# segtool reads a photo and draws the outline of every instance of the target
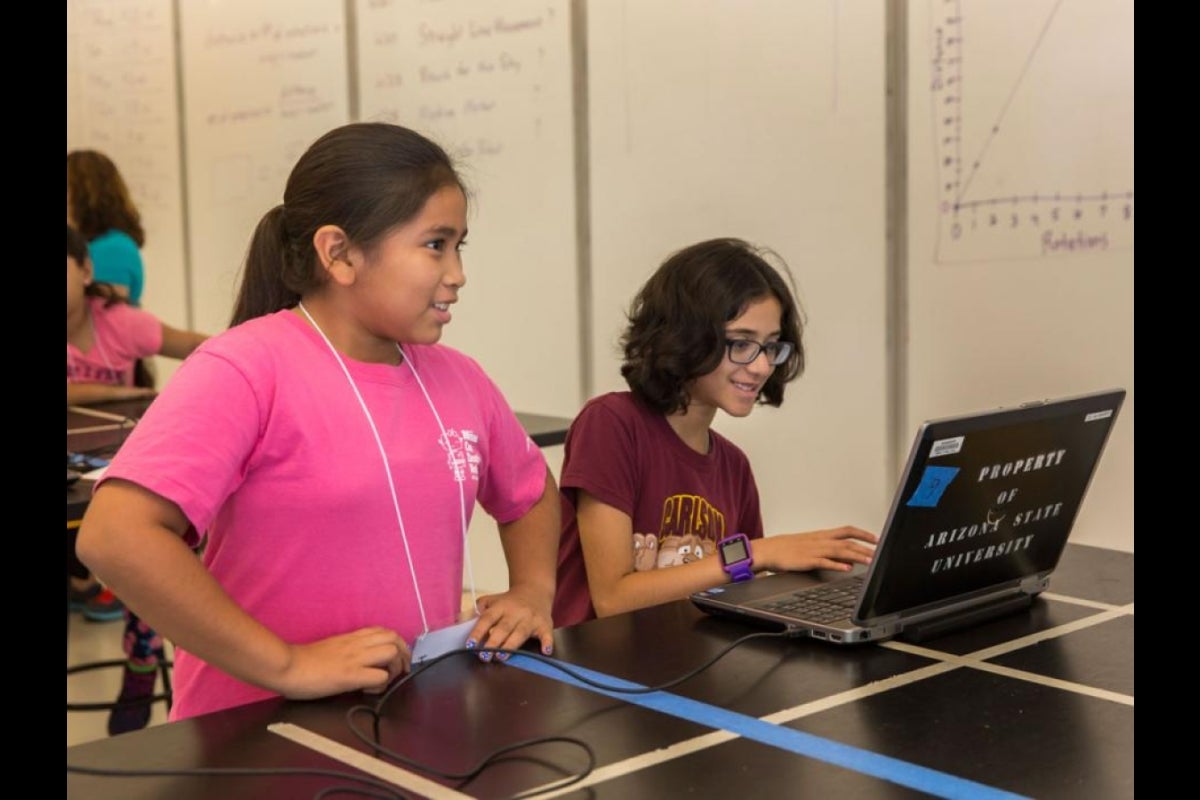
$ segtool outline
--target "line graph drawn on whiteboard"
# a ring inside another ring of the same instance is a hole
[[[931,0],[930,83],[939,220],[935,260],[942,263],[1069,256],[1133,246],[1133,0]]]

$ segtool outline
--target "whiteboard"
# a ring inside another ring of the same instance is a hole
[[[186,193],[189,223],[190,294],[196,328],[214,333],[227,328],[236,297],[241,268],[252,232],[264,214],[282,201],[285,184],[293,165],[310,144],[330,129],[349,122],[345,20],[342,0],[306,0],[302,4],[284,0],[190,0],[179,4],[186,143]]]
[[[928,0],[912,4],[909,22],[909,200],[907,405],[910,430],[921,419],[1115,387],[1130,390],[1071,536],[1074,542],[1133,551],[1134,316],[1133,207],[1133,0],[959,0],[953,3]]]
[[[69,0],[67,7],[67,150],[90,149],[106,154],[118,167],[141,215],[147,241],[142,251],[145,273],[142,306],[173,327],[189,328],[186,280],[174,16],[171,0]],[[173,371],[175,361],[162,359],[157,370],[160,387]]]
[[[670,252],[703,239],[730,235],[773,248],[790,265],[807,318],[807,372],[789,386],[780,409],[760,407],[742,421],[718,414],[714,425],[747,452],[758,480],[768,534],[851,523],[876,531],[883,522],[892,486],[885,451],[888,400],[885,190],[885,24],[883,3],[704,0],[615,1],[588,4],[587,31],[590,121],[592,378],[595,393],[626,388],[619,372],[618,338],[632,295]]]
[[[507,0],[502,5],[488,0],[358,0],[355,9],[359,119],[399,123],[430,136],[454,157],[472,193],[468,243],[463,255],[467,282],[442,341],[477,358],[515,407],[527,412],[572,416],[582,400],[579,334],[574,123],[569,1],[565,0]]]
[[[911,3],[738,0],[254,0],[68,0],[68,145],[107,150],[127,174],[148,227],[146,305],[171,321],[214,332],[227,326],[250,231],[281,196],[293,162],[317,136],[352,119],[397,121],[431,135],[456,156],[473,191],[465,290],[443,340],[478,358],[517,409],[570,417],[589,395],[621,387],[617,341],[633,293],[670,252],[701,239],[729,235],[774,248],[792,268],[807,319],[808,367],[779,409],[760,408],[743,421],[719,415],[715,424],[748,452],[762,490],[766,528],[772,532],[850,523],[877,530],[894,487],[896,461],[921,419],[1115,386],[1131,391],[1076,527],[1076,542],[1133,549],[1133,0],[915,0]],[[885,61],[891,44],[903,45],[908,63],[898,71]],[[905,183],[886,184],[892,156]],[[904,247],[890,251],[889,224]],[[889,196],[903,202],[890,222]]]

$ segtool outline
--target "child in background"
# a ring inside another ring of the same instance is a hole
[[[135,385],[135,370],[139,361],[157,355],[183,359],[208,337],[204,334],[174,328],[163,323],[151,313],[131,306],[111,285],[96,280],[87,243],[79,233],[68,224],[67,229],[67,405],[77,405],[154,395],[154,387]]]
[[[144,282],[144,268],[140,249],[145,245],[145,236],[139,212],[121,175],[113,161],[102,153],[92,150],[76,150],[67,153],[66,176],[67,222],[87,239],[96,280],[111,285],[115,291],[135,306],[140,305]]]
[[[466,533],[476,501],[497,521],[510,577],[509,591],[477,599],[478,618],[467,624],[464,646],[513,649],[534,638],[551,653],[555,555],[560,523],[557,488],[545,460],[500,392],[474,360],[438,342],[465,281],[460,251],[467,235],[467,195],[445,150],[410,129],[383,123],[354,123],[334,129],[314,142],[293,167],[281,203],[261,218],[250,243],[231,328],[207,341],[185,362],[139,422],[101,479],[80,527],[77,546],[80,558],[175,645],[173,721],[270,697],[315,698],[353,690],[380,691],[410,667],[411,645],[418,636],[460,621]],[[205,536],[201,560],[192,553]]]
[[[129,305],[110,285],[95,280],[86,239],[68,224],[67,237],[67,404],[76,405],[155,394],[153,386],[135,386],[135,371],[140,360],[157,354],[183,359],[207,337],[202,334],[171,328],[149,313]],[[87,620],[98,621],[126,618],[123,647],[127,657],[119,702],[129,702],[152,696],[159,662],[164,658],[162,639],[126,608],[114,594],[69,557],[68,563],[72,606],[78,608]],[[114,709],[107,723],[110,735],[144,727],[150,716],[150,704]]]
[[[561,475],[563,535],[560,541],[554,619],[557,627],[688,597],[691,593],[752,576],[753,570],[850,570],[855,563],[869,564],[877,536],[853,526],[764,537],[758,492],[748,459],[738,447],[711,428],[718,409],[734,417],[747,417],[757,404],[780,406],[786,384],[800,375],[804,366],[800,312],[788,286],[759,250],[738,239],[716,239],[689,246],[668,258],[635,296],[623,337],[624,361],[620,370],[631,390],[600,395],[587,403],[568,429]],[[753,564],[723,564],[717,542],[744,533]]]

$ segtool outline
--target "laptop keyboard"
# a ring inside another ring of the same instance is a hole
[[[854,577],[825,584],[812,588],[800,590],[758,606],[765,610],[799,619],[821,623],[829,623],[849,617],[854,610],[856,601],[864,579],[863,574]]]

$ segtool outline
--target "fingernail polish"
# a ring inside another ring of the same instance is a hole
[[[477,642],[473,639],[468,639],[465,644],[465,649],[475,649]]]
[[[490,662],[492,656],[492,652],[483,652],[479,654],[480,660],[486,662]]]
[[[542,649],[543,654],[547,655],[551,655],[553,651],[553,647],[549,645],[545,645]]]

